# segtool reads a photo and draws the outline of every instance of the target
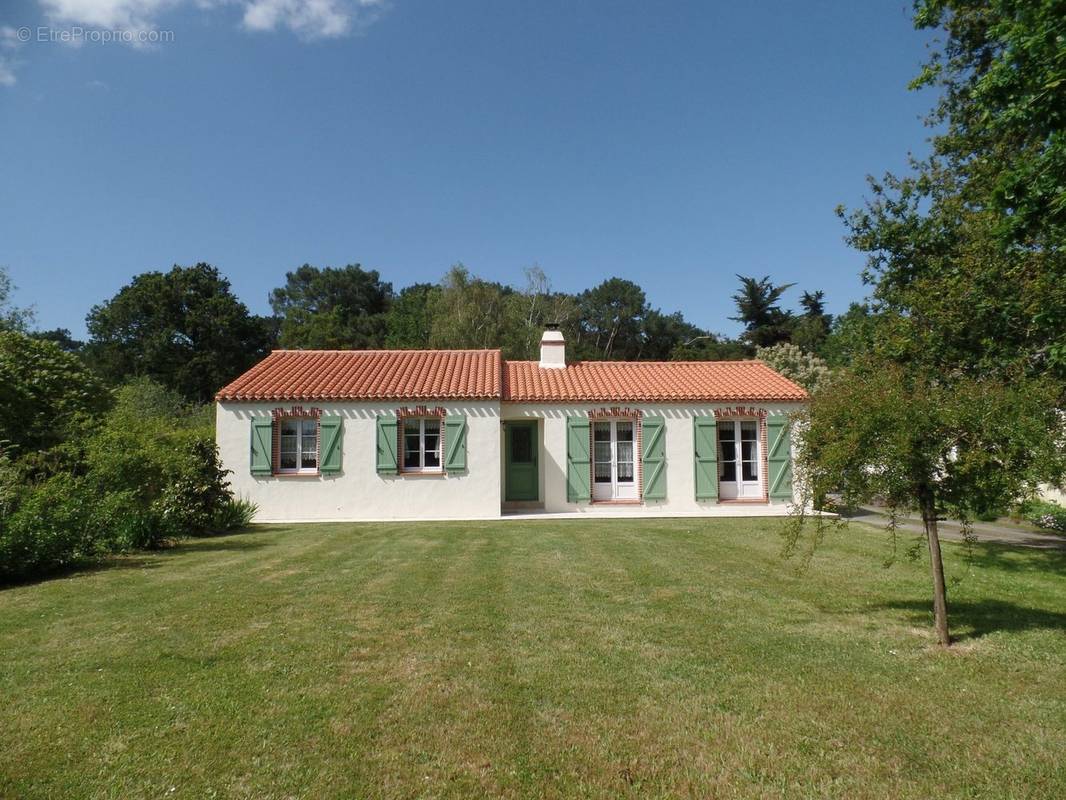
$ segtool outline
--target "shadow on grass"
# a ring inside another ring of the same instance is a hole
[[[1036,571],[1066,575],[1066,550],[1056,548],[1022,547],[995,543],[977,542],[970,545],[969,555],[962,555],[976,566],[1010,572]]]
[[[960,641],[979,638],[995,632],[1021,632],[1037,630],[1066,630],[1066,613],[995,600],[953,602],[948,596],[948,617],[953,640]],[[889,609],[910,612],[910,621],[917,625],[933,626],[932,601],[911,601],[897,601],[871,606],[875,610]]]
[[[128,555],[107,555],[95,560],[80,561],[21,579],[7,582],[0,581],[0,591],[13,588],[31,586],[51,581],[112,571],[141,570],[158,569],[165,566],[167,560],[171,557],[202,552],[236,552],[257,550],[274,544],[255,537],[253,528],[245,531],[201,537],[192,537],[180,540],[158,550],[138,551]]]

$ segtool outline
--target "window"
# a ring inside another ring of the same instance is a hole
[[[635,422],[630,419],[598,420],[593,423],[593,500],[638,499],[635,477]]]
[[[724,500],[739,499],[755,499],[762,497],[760,444],[759,437],[760,423],[756,420],[721,419],[717,425],[718,451],[719,497]]]
[[[403,427],[403,470],[409,472],[430,472],[441,471],[441,418],[404,418]]]
[[[280,420],[279,436],[280,440],[278,472],[283,473],[318,473],[318,423],[316,419],[293,418],[284,418]]]

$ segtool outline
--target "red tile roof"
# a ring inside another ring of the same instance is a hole
[[[804,401],[808,399],[806,391],[759,361],[645,362],[580,362],[561,369],[545,369],[531,361],[506,361],[503,399],[518,402],[635,402]]]
[[[500,350],[374,351],[303,351],[281,350],[273,352],[265,359],[218,392],[215,399],[230,401],[295,400],[451,399],[498,399],[502,395]]]
[[[807,392],[759,361],[705,362],[579,362],[560,369],[545,369],[530,361],[502,361],[500,350],[370,351],[282,351],[276,351],[216,394],[221,401],[498,399],[515,402],[796,402],[807,400]]]

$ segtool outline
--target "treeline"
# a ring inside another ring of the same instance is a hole
[[[643,289],[635,282],[615,277],[577,294],[554,291],[545,273],[536,267],[526,269],[520,287],[476,277],[460,264],[450,269],[438,284],[416,283],[397,290],[377,272],[354,265],[322,268],[306,264],[286,274],[284,284],[269,292],[271,316],[252,315],[216,267],[202,263],[138,275],[112,298],[90,310],[87,318],[88,342],[75,341],[66,329],[31,333],[77,355],[108,384],[117,385],[134,376],[147,376],[191,401],[206,402],[224,385],[273,349],[344,349],[501,348],[508,359],[537,359],[540,336],[547,322],[561,324],[571,360],[713,360],[751,358],[757,349],[791,342],[807,353],[846,357],[848,331],[835,331],[821,291],[802,292],[796,311],[784,307],[785,296],[794,284],[775,284],[768,278],[738,277],[735,320],[744,324],[744,333],[735,340],[695,326],[679,312],[667,313],[651,306]]]

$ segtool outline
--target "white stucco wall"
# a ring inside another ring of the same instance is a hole
[[[390,403],[304,403],[304,408],[321,408],[323,413],[343,416],[342,472],[334,476],[254,476],[250,473],[251,417],[270,416],[274,407],[290,408],[294,403],[216,403],[216,436],[224,466],[234,472],[229,477],[234,492],[258,504],[257,522],[344,520],[435,519],[499,517],[501,505],[500,448],[500,403],[494,402],[395,401]],[[376,470],[376,415],[393,415],[400,406],[442,407],[449,413],[467,416],[467,471],[442,475],[380,475]]]
[[[619,404],[624,408],[639,410],[646,415],[662,416],[665,420],[665,447],[667,482],[666,499],[662,501],[646,501],[641,507],[651,511],[691,513],[721,508],[715,501],[697,501],[695,496],[694,442],[693,416],[713,416],[715,409],[733,409],[738,404],[715,404],[689,405],[672,403],[668,404]],[[545,512],[596,512],[605,507],[587,503],[571,503],[567,501],[566,480],[566,418],[570,416],[587,416],[590,409],[606,405],[592,403],[570,404],[520,404],[504,403],[502,408],[504,419],[539,419],[540,453],[540,490]],[[759,404],[743,403],[742,406],[765,410],[771,416],[791,413],[803,407],[799,404]]]

